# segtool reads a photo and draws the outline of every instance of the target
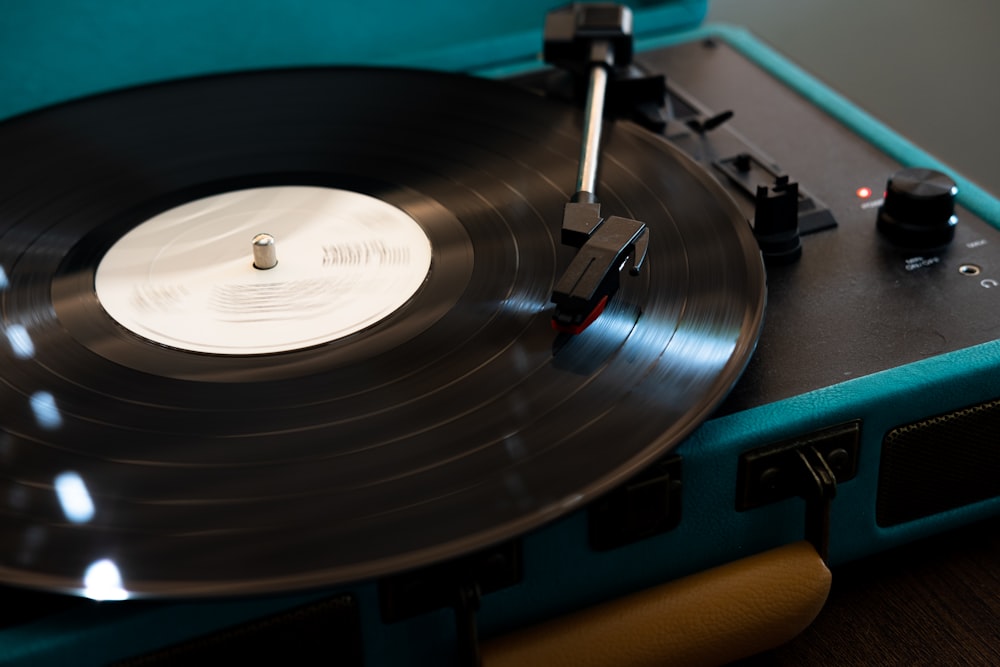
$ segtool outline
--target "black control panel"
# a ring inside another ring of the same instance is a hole
[[[928,165],[902,165],[722,41],[702,40],[641,54],[637,62],[648,71],[665,73],[669,92],[664,135],[716,174],[750,222],[756,217],[758,186],[773,188],[780,177],[796,184],[801,253],[793,262],[768,262],[768,295],[764,331],[748,369],[721,410],[730,413],[995,339],[1000,333],[1000,231],[962,206],[960,192],[956,201],[951,178]],[[706,131],[706,120],[726,119]]]

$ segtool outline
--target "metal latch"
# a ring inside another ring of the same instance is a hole
[[[857,472],[861,421],[857,420],[745,452],[740,457],[737,478],[736,510],[744,511],[794,497],[801,497],[806,501],[805,538],[811,543],[825,560],[829,551],[829,520],[831,503],[836,494],[837,484],[853,478]]]

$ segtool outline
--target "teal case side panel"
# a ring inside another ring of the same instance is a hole
[[[281,0],[174,0],[167,2],[141,0],[1,0],[0,5],[0,118],[92,93],[154,81],[246,69],[339,64],[362,64],[408,66],[460,71],[538,62],[545,14],[560,2],[541,3],[536,0],[480,0],[471,3],[409,2],[402,0]],[[633,3],[635,34],[696,27],[705,17],[708,0],[647,0]]]

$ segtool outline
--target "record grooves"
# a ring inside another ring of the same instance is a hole
[[[0,185],[0,368],[1,544],[16,545],[0,554],[0,577],[4,582],[89,595],[84,575],[93,563],[113,563],[129,596],[188,596],[281,591],[352,581],[437,561],[522,533],[581,506],[674,446],[709,415],[736,381],[755,346],[764,307],[764,274],[749,227],[715,181],[669,145],[628,124],[608,125],[599,188],[604,210],[647,221],[651,231],[647,269],[624,283],[597,321],[579,337],[557,335],[549,327],[552,285],[573,255],[559,240],[561,212],[575,177],[580,121],[577,111],[499,83],[431,72],[343,68],[242,73],[145,87],[88,99],[21,116],[0,125],[0,163],[10,178]],[[407,213],[431,240],[427,279],[401,307],[363,330],[323,344],[272,354],[207,354],[158,345],[122,327],[105,312],[93,285],[103,255],[125,233],[166,209],[210,195],[271,186],[334,188],[370,195]],[[92,505],[85,517],[72,514],[56,480],[68,472]]]

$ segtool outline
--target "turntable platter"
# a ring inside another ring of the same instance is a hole
[[[0,404],[0,582],[98,597],[193,596],[290,591],[375,577],[456,556],[523,533],[581,507],[674,447],[712,413],[739,377],[757,342],[765,301],[764,270],[747,222],[712,177],[662,140],[624,122],[607,126],[599,186],[604,211],[643,220],[651,231],[644,273],[626,279],[598,321],[577,337],[552,331],[550,293],[573,253],[559,241],[562,210],[576,173],[581,114],[507,84],[448,74],[364,68],[318,68],[231,74],[135,88],[25,114],[0,125]],[[258,232],[274,233],[279,262],[267,272],[252,267],[251,238]],[[361,225],[342,197],[362,200],[374,219],[395,218],[382,232]],[[341,287],[367,311],[345,317]],[[247,192],[257,198],[248,212],[229,206]],[[312,315],[326,308],[335,314],[308,333]],[[144,232],[154,232],[167,215],[171,231],[132,243]],[[405,275],[396,283],[385,275],[402,261]],[[204,333],[225,320],[224,334]],[[304,277],[290,273],[322,265]]]

